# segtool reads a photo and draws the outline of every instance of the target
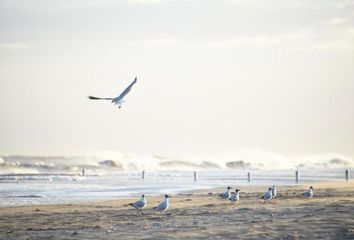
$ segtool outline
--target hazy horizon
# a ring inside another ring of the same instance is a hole
[[[9,154],[32,155],[74,155],[118,152],[145,155],[159,154],[170,156],[214,156],[249,151],[275,153],[284,156],[327,155],[343,155],[350,158],[354,156],[354,19],[354,1],[335,1],[289,1],[194,0],[190,1],[162,0],[45,1],[37,0],[1,0],[0,8],[0,156]],[[110,103],[87,100],[87,95],[113,97],[119,94],[136,76],[138,80],[120,110]]]

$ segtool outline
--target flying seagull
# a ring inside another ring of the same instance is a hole
[[[119,107],[117,108],[121,108],[121,107],[124,101],[123,100],[123,99],[131,90],[133,86],[137,81],[137,77],[135,77],[134,81],[118,96],[114,98],[105,98],[90,96],[88,96],[89,99],[94,100],[112,100],[110,101]]]

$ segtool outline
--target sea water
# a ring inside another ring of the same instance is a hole
[[[255,185],[264,185],[265,187],[273,185],[291,185],[295,184],[295,169],[281,170],[251,170],[244,169],[240,170],[203,170],[197,171],[197,182],[194,178],[194,171],[167,170],[161,171],[145,171],[143,180],[142,178],[142,171],[119,171],[100,174],[96,174],[95,171],[86,171],[86,176],[53,173],[29,174],[24,173],[20,174],[2,174],[0,177],[0,207],[29,205],[48,204],[77,203],[89,201],[108,200],[131,197],[137,198],[142,194],[153,195],[174,194],[185,192],[190,192],[199,189],[204,189],[229,186],[242,188],[242,186],[250,184]],[[303,169],[299,170],[299,184],[313,184],[317,182],[330,181],[344,181],[345,169],[343,168],[329,169],[324,168],[320,169]],[[251,181],[248,183],[248,171],[251,175]]]

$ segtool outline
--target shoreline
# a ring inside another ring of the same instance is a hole
[[[145,192],[140,193],[134,196],[117,196],[107,199],[88,200],[70,201],[62,203],[47,203],[16,205],[0,206],[0,217],[1,215],[2,209],[13,208],[38,208],[43,207],[47,208],[61,206],[68,206],[97,205],[101,205],[110,204],[113,202],[120,202],[133,201],[139,198],[141,194],[145,194],[149,196],[150,199],[158,199],[164,195],[166,193],[157,194],[149,194]],[[207,187],[201,186],[201,188],[182,190],[176,193],[166,192],[167,194],[180,197],[185,196],[189,196],[193,195],[195,196],[208,194],[209,195],[213,195],[219,193],[225,192],[225,187],[214,187],[216,186]],[[257,192],[262,195],[267,189],[268,185],[264,184],[265,185],[255,184],[256,185],[248,184],[240,184],[235,188],[241,188],[241,195],[246,192],[248,193],[253,192]],[[353,193],[354,191],[354,182],[329,181],[327,182],[321,182],[313,183],[312,186],[320,186],[342,188],[346,188],[353,185]],[[301,192],[306,190],[310,184],[294,183],[292,184],[288,184],[276,185],[277,189],[288,188],[297,189]],[[233,185],[230,186],[234,189]]]
[[[151,209],[162,200],[162,196],[148,196],[148,206],[144,211],[145,215],[141,215],[133,208],[126,206],[129,202],[136,201],[138,198],[133,198],[80,203],[81,204],[63,204],[14,207],[6,207],[0,208],[0,239],[44,239],[53,238],[79,239],[156,238],[160,239],[171,238],[214,238],[218,237],[227,239],[286,238],[314,238],[331,239],[336,238],[349,239],[354,237],[354,220],[352,216],[354,212],[354,182],[344,183],[333,182],[313,184],[315,194],[312,199],[305,199],[300,195],[309,187],[304,185],[282,186],[277,186],[278,196],[270,202],[264,202],[260,198],[262,193],[267,189],[263,186],[242,186],[239,203],[232,203],[217,198],[218,193],[223,192],[225,188],[217,188],[173,195],[170,201],[170,207],[166,213],[162,215]]]
[[[119,185],[112,189],[109,185],[102,185],[103,187],[97,191],[88,184],[87,183],[83,183],[84,191],[75,192],[74,189],[79,182],[75,184],[58,182],[53,183],[54,185],[39,182],[38,185],[29,185],[30,182],[23,184],[31,190],[21,192],[19,183],[4,183],[4,187],[3,190],[5,193],[0,199],[0,208],[31,206],[41,206],[63,204],[84,204],[88,202],[98,203],[102,201],[121,200],[137,197],[143,193],[152,196],[158,196],[163,193],[172,194],[172,195],[207,191],[223,186],[237,186],[242,189],[246,189],[249,187],[255,189],[259,187],[263,189],[274,184],[277,186],[299,186],[307,184],[318,185],[324,183],[332,183],[339,184],[346,183],[342,180],[335,179],[337,180],[317,181],[305,183],[303,182],[298,183],[292,182],[280,182],[275,181],[271,184],[268,180],[261,183],[258,181],[249,183],[246,180],[242,182],[226,183],[223,184],[219,183],[207,186],[204,182],[200,183],[198,182],[185,184],[169,185],[165,183],[161,185],[156,185],[161,183],[148,182],[140,185],[137,184],[129,186]],[[65,190],[69,190],[68,195],[59,194],[57,195],[51,193],[50,186],[57,188],[64,188]],[[12,187],[16,189],[16,194],[9,194],[7,197],[6,192],[11,191]],[[43,185],[44,190],[40,190]],[[89,195],[84,195],[86,191]],[[103,195],[99,195],[101,191]],[[100,184],[98,182],[94,184]]]

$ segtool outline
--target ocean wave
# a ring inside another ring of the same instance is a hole
[[[159,163],[159,166],[164,167],[168,169],[172,169],[176,168],[181,169],[179,168],[196,169],[221,169],[222,167],[216,163],[211,162],[207,161],[202,161],[201,163],[197,163],[189,162],[178,160],[173,160],[171,161],[164,161]]]
[[[31,156],[9,155],[0,157],[0,174],[25,173],[68,173],[77,174],[81,173],[82,169],[85,169],[87,173],[96,174],[104,174],[119,171],[137,171],[146,170],[150,171],[175,170],[221,170],[258,169],[271,170],[309,168],[354,168],[354,160],[346,156],[337,154],[317,155],[311,155],[292,157],[288,158],[278,154],[269,153],[251,152],[257,154],[251,154],[231,154],[228,156],[215,156],[201,157],[203,161],[196,157],[192,158],[180,158],[157,155],[147,156],[126,155],[122,154],[116,155],[112,154],[111,159],[106,156],[100,157],[99,155],[93,156]]]

